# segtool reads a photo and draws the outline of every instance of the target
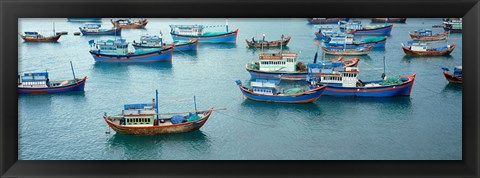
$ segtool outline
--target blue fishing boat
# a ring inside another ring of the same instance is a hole
[[[76,91],[83,91],[86,81],[87,77],[85,76],[80,79],[75,77],[75,74],[73,69],[73,65],[71,64],[72,71],[73,75],[73,79],[60,80],[56,81],[50,81],[47,71],[43,72],[35,72],[25,73],[22,75],[18,75],[18,94],[39,94],[56,93],[60,93]]]
[[[319,30],[315,32],[316,39],[321,40],[328,41],[330,36],[335,35],[343,32],[340,31],[340,30],[338,25],[315,25],[314,27],[318,29]]]
[[[100,22],[102,18],[67,18],[67,21],[70,22]]]
[[[238,35],[238,29],[233,31],[229,31],[228,24],[228,20],[226,25],[209,26],[199,25],[170,25],[171,30],[170,33],[174,41],[188,41],[193,38],[198,40],[199,43],[236,43],[237,33]],[[226,31],[205,31],[205,29],[214,27],[226,27]]]
[[[172,46],[172,44],[167,44],[163,42],[163,34],[162,36],[161,32],[159,36],[154,35],[154,36],[147,35],[141,36],[140,41],[141,42],[135,42],[135,41],[131,44],[136,48],[163,48]],[[184,41],[174,41],[173,46],[174,46],[174,50],[179,51],[192,51],[197,50],[198,43],[198,39],[190,39],[192,40]]]
[[[390,24],[386,23],[382,25],[362,25],[361,22],[349,22],[345,24],[340,26],[340,30],[348,34],[363,35],[385,35],[389,36],[393,27],[393,24]]]
[[[314,84],[310,84],[306,87],[302,88],[292,88],[286,89],[280,88],[273,82],[266,80],[259,80],[250,82],[250,87],[243,86],[241,80],[235,80],[236,83],[245,97],[252,100],[266,102],[291,103],[308,103],[316,101],[322,94],[324,92],[325,86],[318,85]]]
[[[386,40],[387,40],[387,36],[381,37],[367,37],[361,40],[357,40],[355,39],[355,35],[351,34],[334,34],[336,35],[329,36],[329,38],[324,42],[324,46],[328,48],[344,48],[349,49],[361,47],[367,47],[373,45],[373,48],[385,48]]]
[[[454,68],[454,72],[453,74],[449,73],[449,69],[446,67],[442,67],[443,73],[447,81],[448,81],[452,83],[463,83],[462,74],[462,66],[455,66]]]
[[[132,46],[124,39],[120,39],[116,40],[98,41],[90,40],[89,43],[91,48],[90,53],[96,62],[171,62],[174,49],[173,46],[163,48],[154,48],[140,49],[136,49]]]
[[[101,28],[101,24],[95,23],[87,23],[83,25],[85,26],[79,27],[79,29],[83,36],[84,35],[111,35],[120,36],[121,34],[121,28],[103,29]]]
[[[444,30],[446,31],[450,31],[452,33],[462,33],[462,18],[446,18],[448,19],[444,19],[443,26]]]
[[[250,74],[252,79],[272,79],[295,80],[305,80],[309,74],[313,74],[306,70],[306,65],[302,62],[297,62],[297,54],[293,52],[281,52],[277,53],[263,53],[259,54],[259,60],[251,62],[246,64],[246,69]],[[333,63],[338,63],[342,66],[357,66],[360,59],[356,58],[344,60],[343,57],[329,59]]]
[[[343,70],[332,70],[333,66],[326,65],[321,68],[323,74],[319,78],[313,77],[308,80],[313,81],[327,86],[323,94],[323,95],[340,96],[369,97],[381,97],[404,96],[409,96],[412,90],[416,74],[409,76],[387,77],[384,72],[383,80],[369,81],[362,81],[358,79],[359,72],[358,67],[344,67]],[[312,64],[307,67],[313,67],[317,69],[321,66],[316,66]]]

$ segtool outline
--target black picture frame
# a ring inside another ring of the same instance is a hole
[[[390,176],[479,177],[479,110],[479,62],[480,5],[477,0],[392,0],[388,1],[376,0],[332,0],[324,1],[304,0],[300,1],[288,0],[266,0],[254,1],[250,0],[230,1],[205,0],[200,2],[191,0],[135,1],[116,1],[40,0],[36,1],[26,0],[2,0],[0,4],[0,41],[1,45],[0,80],[0,176],[5,177],[65,177],[69,176],[88,177],[110,176],[139,177],[153,176],[164,177],[242,177],[246,176],[259,177],[293,177],[342,176],[346,177],[361,176]],[[26,161],[18,160],[18,111],[17,89],[15,85],[18,66],[18,48],[17,44],[18,18],[77,17],[127,17],[138,18],[143,17],[152,18],[183,17],[244,17],[248,18],[259,17],[277,18],[282,17],[296,18],[319,17],[395,17],[424,18],[463,17],[463,59],[464,77],[462,103],[462,120],[462,161],[293,161],[135,161]],[[183,170],[171,169],[183,166]]]

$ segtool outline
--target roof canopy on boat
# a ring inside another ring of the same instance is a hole
[[[101,27],[101,24],[97,23],[85,23],[84,26],[87,27]]]
[[[48,72],[37,72],[33,73],[24,73],[24,75],[22,77],[22,82],[27,82],[42,81],[46,81],[48,78]]]
[[[27,35],[38,35],[38,32],[23,32]]]
[[[151,103],[144,103],[142,104],[125,104],[124,106],[124,110],[135,109],[145,109],[145,107],[150,107],[154,105]]]

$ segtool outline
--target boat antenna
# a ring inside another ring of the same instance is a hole
[[[283,50],[283,42],[284,36],[282,33],[281,39],[281,43],[280,50],[281,48],[280,52],[284,51]]]
[[[385,59],[385,55],[383,58],[383,68],[384,70],[382,74],[382,79],[385,79],[386,75],[386,70]]]
[[[318,54],[319,48],[318,40],[315,41],[317,42],[315,42],[317,46],[317,49],[315,54],[313,63],[315,64],[317,61]]]
[[[70,61],[72,73],[73,74],[73,78],[76,79],[74,70],[73,66],[72,61]]]
[[[163,34],[161,30],[160,31],[160,37],[159,35],[160,41],[160,45],[163,46]]]
[[[262,52],[264,52],[264,45],[265,37],[265,33],[263,33],[262,36],[262,43],[261,41],[262,47]]]
[[[155,104],[155,108],[157,123],[158,123],[159,116],[157,115],[159,115],[158,112],[158,89],[156,89],[156,95]]]
[[[194,109],[196,115],[197,113],[196,101],[196,97],[194,94]]]
[[[228,18],[226,18],[226,32],[228,33],[229,32],[228,25]]]
[[[56,35],[55,32],[55,22],[53,22],[53,35],[55,36]]]

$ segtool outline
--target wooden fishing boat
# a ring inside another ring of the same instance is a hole
[[[102,18],[67,18],[67,21],[70,22],[97,22],[101,21]]]
[[[367,37],[361,40],[356,40],[354,35],[352,34],[336,34],[329,36],[329,38],[325,41],[323,45],[328,48],[339,48],[344,49],[342,48],[350,49],[354,48],[363,47],[373,46],[373,48],[385,48],[385,45],[388,37],[386,36],[377,36]]]
[[[338,25],[315,25],[314,27],[318,29],[319,30],[315,32],[316,39],[321,40],[328,41],[330,37],[331,36],[339,34],[343,34],[342,33],[340,30]]]
[[[443,73],[447,81],[449,81],[451,83],[459,83],[459,84],[463,83],[462,76],[462,66],[455,66],[453,74],[449,73],[449,69],[446,67],[442,67]]]
[[[282,37],[280,40],[272,41],[264,41],[266,40],[255,41],[255,40],[252,36],[252,41],[245,40],[247,44],[248,47],[253,48],[264,48],[275,47],[286,46],[289,42],[291,38],[290,36],[283,38],[283,34]]]
[[[446,18],[448,19],[444,19],[443,26],[443,27],[445,31],[450,31],[450,33],[462,33],[462,18]]]
[[[429,47],[427,43],[409,42],[408,46],[405,46],[402,42],[402,48],[404,52],[406,55],[423,56],[435,56],[448,55],[455,49],[456,45],[457,44],[453,44],[434,48],[433,47]]]
[[[253,79],[272,79],[295,80],[305,80],[309,75],[313,75],[318,74],[307,70],[307,66],[311,64],[306,65],[302,62],[297,62],[297,54],[293,52],[281,52],[277,53],[261,53],[259,56],[259,60],[249,63],[247,63],[245,67]],[[347,59],[343,59],[343,57],[339,57],[330,59],[330,63],[338,63],[342,66],[357,66],[359,59],[357,58]],[[328,61],[323,63],[329,63]]]
[[[371,22],[374,23],[386,23],[384,22],[391,23],[405,23],[407,19],[408,18],[372,18]]]
[[[285,90],[281,88],[277,87],[275,83],[266,80],[262,80],[252,81],[250,84],[250,88],[243,86],[240,80],[235,81],[239,87],[243,95],[247,98],[256,101],[268,102],[289,103],[310,103],[316,101],[321,95],[324,92],[325,86],[317,85],[309,85],[305,88],[292,88]]]
[[[23,75],[18,75],[18,94],[39,94],[56,93],[60,93],[76,91],[83,91],[86,81],[87,77],[85,76],[80,79],[75,77],[75,74],[73,68],[73,64],[72,67],[73,79],[60,80],[56,81],[50,81],[47,71],[43,72],[25,73]]]
[[[449,33],[448,31],[441,33],[432,34],[432,30],[428,29],[420,29],[420,30],[412,32],[409,34],[412,40],[419,41],[433,41],[444,40],[448,37]]]
[[[120,19],[113,21],[115,20],[111,19],[111,23],[112,23],[114,27],[121,28],[135,28],[133,29],[146,28],[144,27],[148,24],[148,20],[146,19],[141,19],[137,21],[134,22],[129,19]]]
[[[40,34],[37,32],[24,32],[24,35],[20,35],[22,39],[26,42],[57,42],[58,40],[62,35],[63,34],[58,34],[51,36],[44,36]]]
[[[311,24],[336,24],[341,21],[347,21],[350,19],[348,18],[307,18],[307,21]]]
[[[416,74],[409,76],[390,77],[382,76],[383,80],[374,81],[370,81],[364,82],[358,79],[359,72],[358,67],[346,67],[342,70],[332,70],[330,66],[326,66],[320,69],[320,73],[324,73],[319,77],[313,77],[309,78],[309,82],[319,83],[323,85],[326,85],[326,89],[322,95],[339,96],[371,97],[382,97],[403,96],[401,95],[409,96],[411,93],[416,75]]]
[[[101,28],[101,24],[95,23],[87,23],[80,27],[79,28],[79,29],[83,36],[84,35],[110,35],[121,36],[121,28],[119,28],[105,29]]]
[[[171,30],[170,33],[174,41],[187,41],[193,38],[198,40],[199,43],[236,43],[236,38],[238,33],[238,29],[234,30],[235,31],[230,31],[228,25],[228,20],[226,25],[207,26],[203,25],[170,25]],[[226,27],[226,31],[204,31],[205,29],[214,27]]]
[[[96,42],[94,40],[90,40],[89,43],[91,48],[90,53],[96,62],[171,62],[174,49],[173,45],[169,47],[161,48],[135,49],[132,45],[130,48],[128,43],[123,38],[118,40],[110,40],[104,41],[104,40]]]
[[[135,41],[131,44],[136,48],[164,48],[169,47],[173,45],[174,46],[174,50],[179,51],[192,51],[197,50],[198,43],[198,39],[191,39],[187,41],[176,41],[175,40],[173,44],[167,44],[163,42],[163,36],[161,33],[160,36],[156,36],[145,35],[140,38],[140,42],[135,42]]]
[[[373,49],[373,45],[371,45],[367,47],[359,47],[351,49],[344,49],[328,48],[324,46],[321,47],[324,53],[327,54],[333,55],[348,56],[349,56],[368,55],[371,51]]]
[[[196,107],[194,111],[190,112],[170,113],[159,113],[158,104],[158,91],[156,91],[156,99],[153,99],[153,103],[139,104],[125,104],[121,114],[110,116],[104,113],[103,118],[110,128],[116,132],[121,134],[141,136],[164,134],[171,134],[189,132],[200,129],[207,121],[215,109],[211,108],[205,111],[197,111]]]
[[[349,22],[345,24],[340,26],[340,30],[348,34],[363,35],[385,35],[389,36],[393,27],[393,24],[387,25],[389,24],[377,25],[368,25],[364,26],[359,22]]]

